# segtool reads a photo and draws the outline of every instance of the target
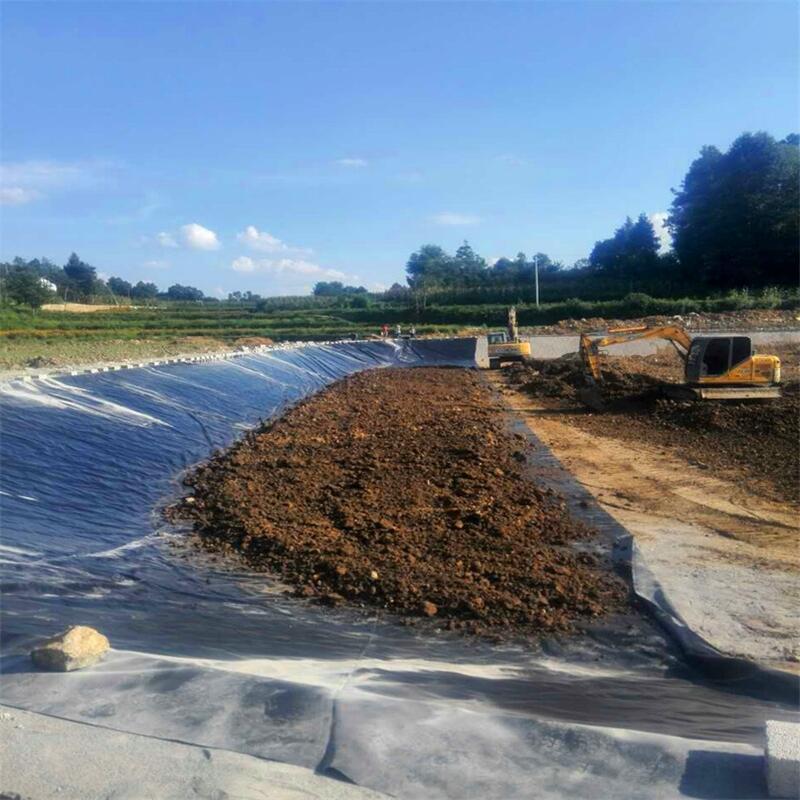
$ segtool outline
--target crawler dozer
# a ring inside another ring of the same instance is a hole
[[[751,340],[748,336],[728,334],[724,335],[691,337],[681,326],[668,325],[656,327],[643,326],[611,329],[599,335],[582,334],[580,338],[580,355],[586,371],[587,386],[581,394],[582,402],[599,410],[603,404],[601,389],[602,381],[599,360],[599,349],[642,339],[664,339],[672,343],[684,362],[684,382],[680,384],[663,384],[666,395],[677,399],[700,400],[739,400],[776,398],[780,396],[780,361],[777,356],[754,354]]]
[[[488,334],[489,369],[498,369],[506,362],[523,362],[531,358],[531,349],[530,342],[522,341],[519,336],[516,318],[516,309],[512,306],[508,311],[507,331],[492,332]]]

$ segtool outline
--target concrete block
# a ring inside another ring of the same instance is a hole
[[[475,362],[478,367],[484,369],[489,369],[488,338],[485,336],[479,336],[476,338],[475,353]]]
[[[766,746],[765,755],[767,783],[769,796],[775,798],[800,798],[800,723],[773,721],[766,721]]]

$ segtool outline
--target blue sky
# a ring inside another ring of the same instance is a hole
[[[62,264],[73,249],[108,276],[196,285],[211,294],[246,288],[265,294],[306,292],[316,280],[339,279],[375,287],[403,280],[405,259],[419,245],[433,241],[453,251],[465,237],[486,258],[540,250],[571,264],[630,215],[663,213],[693,158],[704,143],[726,148],[741,131],[765,130],[781,138],[798,127],[798,7],[795,3],[605,2],[512,3],[72,3],[3,2],[2,7],[2,258],[46,256]]]

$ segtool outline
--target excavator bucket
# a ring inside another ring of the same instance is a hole
[[[588,384],[578,390],[578,399],[586,406],[594,411],[601,412],[605,410],[606,404],[598,386],[595,384]]]

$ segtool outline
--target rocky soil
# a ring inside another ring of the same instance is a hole
[[[536,486],[526,473],[526,439],[506,431],[496,400],[477,373],[457,369],[425,368],[374,370],[345,379],[248,436],[229,452],[220,454],[187,478],[192,494],[168,512],[171,517],[193,520],[199,544],[207,549],[243,558],[250,567],[280,576],[301,596],[323,603],[383,608],[409,619],[430,617],[438,626],[474,633],[539,633],[570,630],[578,623],[625,606],[626,588],[590,550],[592,532],[570,517],[561,498]]]
[[[602,436],[658,445],[676,451],[687,461],[751,481],[773,499],[795,502],[800,498],[800,385],[798,381],[798,345],[767,348],[781,357],[783,374],[786,378],[782,399],[768,401],[720,402],[678,402],[664,398],[659,388],[663,381],[679,381],[682,373],[681,362],[674,353],[664,349],[654,356],[606,357],[602,366],[605,409],[602,413],[591,412],[582,405],[577,394],[584,385],[584,373],[577,355],[512,369],[508,377],[512,384],[541,399],[549,406],[567,411],[563,420]]]
[[[564,319],[553,325],[525,327],[524,332],[542,335],[563,335],[606,330],[610,327],[645,325],[652,326],[678,323],[689,331],[747,331],[770,330],[796,330],[800,325],[800,312],[796,309],[751,309],[751,310],[708,313],[690,312],[684,315],[667,316],[659,315],[621,320],[600,318]]]

